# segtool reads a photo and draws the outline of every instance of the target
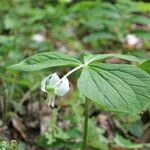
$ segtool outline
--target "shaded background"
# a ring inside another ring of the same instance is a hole
[[[80,74],[76,73],[70,77],[70,83],[71,91],[67,96],[61,99],[57,97],[56,104],[56,109],[52,109],[46,105],[44,101],[47,97],[40,90],[40,82],[43,78],[56,70],[56,68],[53,70],[46,69],[38,72],[17,72],[9,70],[6,67],[12,64],[17,63],[24,58],[39,52],[50,51],[57,51],[68,54],[80,59],[85,51],[93,53],[120,53],[131,54],[143,58],[149,58],[150,54],[150,4],[148,1],[118,0],[91,0],[87,1],[81,0],[60,0],[56,1],[52,0],[1,0],[0,3],[0,140],[5,140],[9,142],[2,144],[9,148],[14,146],[18,143],[18,150],[43,150],[47,149],[54,150],[60,149],[65,150],[76,150],[80,147],[82,139],[83,107],[84,102],[76,87],[76,79]],[[131,142],[141,143],[150,142],[150,114],[148,109],[139,116],[118,116],[105,112],[96,106],[92,105],[90,114],[89,131],[89,150],[128,150],[127,145],[136,146],[132,143],[126,143],[126,139],[133,141]],[[69,71],[68,68],[60,68],[58,72],[60,76]],[[123,63],[118,59],[111,59],[108,63]]]

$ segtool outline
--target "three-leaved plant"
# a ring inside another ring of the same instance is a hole
[[[85,117],[84,130],[83,143],[82,150],[86,150],[87,146],[87,136],[88,114],[88,104],[90,100],[100,106],[100,108],[113,112],[127,114],[138,114],[148,107],[150,103],[150,76],[148,73],[141,69],[148,60],[141,59],[134,56],[119,54],[99,54],[93,55],[88,53],[85,54],[82,62],[74,58],[58,52],[46,52],[42,53],[39,53],[29,57],[17,64],[9,67],[10,69],[24,71],[34,71],[39,70],[50,67],[58,67],[62,66],[75,67],[61,78],[55,73],[52,74],[43,79],[41,83],[41,90],[47,93],[47,98],[48,104],[54,106],[55,96],[64,96],[69,90],[69,85],[68,76],[73,73],[80,70],[81,72],[80,76],[77,82],[78,89],[85,97]],[[127,64],[112,64],[104,63],[106,60],[114,57],[119,58],[124,60],[136,62],[135,64],[139,64],[140,68],[139,67]]]

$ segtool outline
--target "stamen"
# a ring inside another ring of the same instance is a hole
[[[46,101],[48,104],[49,107],[51,104],[51,94],[48,94]]]
[[[52,109],[53,107],[54,109],[55,104],[53,101],[51,104]]]
[[[55,96],[54,94],[51,100],[51,105],[53,109],[55,105]]]
[[[49,107],[50,105],[53,109],[55,105],[55,94],[50,94],[49,92],[46,100],[46,101]]]

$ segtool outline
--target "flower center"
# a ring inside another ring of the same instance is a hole
[[[47,93],[54,94],[55,94],[55,88],[51,86],[46,86],[46,89]]]

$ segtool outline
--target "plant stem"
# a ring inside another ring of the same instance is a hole
[[[87,148],[87,142],[88,128],[88,122],[89,108],[89,101],[87,97],[86,96],[85,103],[85,114],[84,127],[83,137],[82,150],[86,150]]]

